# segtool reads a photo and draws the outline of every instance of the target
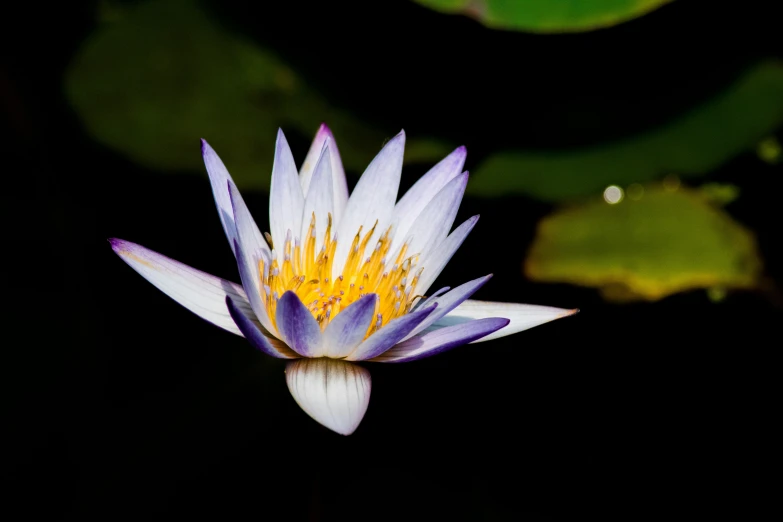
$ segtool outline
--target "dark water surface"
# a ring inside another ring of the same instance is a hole
[[[493,342],[463,347],[437,357],[403,365],[372,365],[372,403],[358,432],[346,439],[319,426],[298,408],[286,390],[282,362],[259,355],[247,343],[193,316],[131,271],[109,248],[108,237],[129,239],[218,276],[236,280],[236,268],[215,211],[206,175],[162,174],[138,166],[92,140],[66,103],[60,83],[69,59],[94,26],[94,3],[68,7],[27,8],[6,20],[20,31],[5,47],[0,94],[12,137],[6,142],[5,191],[5,300],[14,313],[4,321],[3,369],[6,394],[4,472],[11,484],[10,494],[30,516],[123,518],[155,515],[266,520],[582,520],[587,517],[631,520],[652,515],[699,517],[709,511],[756,509],[770,487],[752,482],[769,459],[766,449],[780,407],[767,408],[774,389],[771,358],[783,316],[776,292],[739,292],[716,304],[703,291],[678,294],[655,303],[607,304],[593,289],[532,283],[524,278],[520,267],[539,219],[552,207],[523,197],[464,200],[457,221],[481,213],[479,224],[440,278],[443,286],[495,273],[478,297],[582,309],[579,315]],[[492,150],[522,142],[533,148],[586,145],[652,127],[713,94],[760,57],[781,55],[779,22],[751,1],[724,7],[682,1],[636,21],[586,36],[539,36],[487,31],[467,19],[445,17],[408,3],[364,7],[226,2],[209,4],[223,23],[278,51],[330,99],[380,126],[439,136],[468,145],[468,170]],[[727,210],[756,233],[772,287],[781,282],[780,223],[781,171],[748,153],[723,166],[713,178],[742,185],[742,197]],[[244,195],[262,230],[268,230],[266,193]],[[303,159],[310,136],[289,135],[296,159]],[[405,189],[426,169],[414,165],[402,174]]]

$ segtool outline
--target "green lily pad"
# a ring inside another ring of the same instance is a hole
[[[322,121],[328,124],[338,140],[342,158],[348,170],[361,172],[389,137],[400,130],[374,128],[345,111],[334,107],[273,52],[226,30],[193,1],[167,0],[137,4],[125,12],[113,13],[82,46],[67,70],[65,84],[67,98],[89,133],[98,141],[151,169],[203,172],[198,140],[205,137],[224,159],[238,187],[268,190],[277,128],[312,137]],[[408,161],[436,162],[454,148],[434,139],[408,139]]]
[[[531,32],[551,33],[587,31],[615,25],[636,18],[672,0],[528,0],[524,1],[504,0],[415,0],[421,4],[441,12],[453,14],[462,14],[473,18],[490,28]]]
[[[756,150],[760,159],[770,164],[775,164],[779,163],[783,154],[783,149],[780,143],[775,136],[771,136],[766,138],[759,143]]]
[[[609,185],[651,181],[673,171],[684,177],[705,175],[744,151],[753,149],[758,142],[783,124],[783,67],[777,60],[762,63],[747,71],[741,79],[718,96],[667,125],[622,141],[588,148],[557,151],[515,151],[501,152],[490,156],[476,168],[468,190],[474,195],[489,196],[519,193],[548,201],[560,201],[597,194]]]
[[[759,283],[761,264],[754,237],[748,230],[733,220],[712,198],[716,194],[725,200],[713,186],[707,193],[684,188],[672,191],[656,185],[646,187],[642,196],[635,200],[624,198],[614,205],[597,199],[557,211],[541,221],[524,266],[526,275],[534,281],[568,283],[599,288],[609,300],[627,300],[640,299],[654,301],[678,292],[702,288],[726,289],[753,288]]]

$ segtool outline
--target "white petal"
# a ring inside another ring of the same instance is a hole
[[[232,181],[228,182],[231,201],[234,206],[234,221],[238,237],[237,244],[234,249],[239,267],[240,277],[247,294],[253,310],[264,328],[272,334],[277,335],[272,322],[269,317],[266,307],[261,298],[260,285],[259,260],[263,258],[267,267],[271,260],[271,254],[247,208],[242,201],[238,190]]]
[[[408,255],[418,253],[422,258],[426,258],[430,250],[443,241],[448,234],[454,221],[467,184],[468,175],[465,173],[453,179],[440,190],[420,214],[411,226],[407,234],[409,240]]]
[[[309,191],[305,199],[301,228],[299,236],[303,248],[308,239],[307,235],[313,214],[315,214],[316,220],[315,234],[316,242],[315,252],[319,252],[324,243],[329,214],[333,214],[333,198],[331,164],[331,154],[328,145],[324,143],[322,154],[318,160],[312,179]],[[334,233],[334,224],[331,232]]]
[[[291,394],[302,409],[319,423],[342,435],[349,435],[355,431],[362,419],[368,407],[371,389],[371,380],[369,372],[360,366],[339,360],[327,358],[301,359],[287,363],[286,369],[286,381]]]
[[[433,167],[411,187],[395,206],[392,219],[394,238],[390,251],[395,252],[401,245],[413,223],[436,194],[450,181],[462,172],[466,156],[466,150],[464,146],[458,148]]]
[[[405,142],[405,134],[401,131],[398,135],[391,139],[371,162],[359,180],[349,200],[344,214],[338,226],[338,244],[333,264],[334,269],[333,277],[339,275],[347,258],[354,237],[361,226],[363,234],[367,233],[377,221],[378,225],[373,236],[368,244],[374,246],[376,238],[389,226],[395,203],[399,186]]]
[[[424,268],[422,275],[416,286],[415,293],[424,295],[440,274],[456,251],[462,244],[478,220],[479,216],[477,215],[468,219],[458,227],[436,247],[432,249],[428,255],[420,261],[419,266]]]
[[[234,334],[242,335],[230,315],[226,305],[226,296],[230,296],[245,315],[256,322],[256,318],[251,308],[244,290],[241,286],[195,269],[134,243],[118,239],[111,239],[110,242],[113,250],[130,266],[153,285],[183,306],[200,317]]]
[[[331,131],[326,125],[322,123],[317,133],[300,170],[300,178],[303,194],[307,196],[315,166],[322,152],[323,145],[328,142],[330,152],[334,208],[333,217],[335,225],[339,223],[348,200],[348,187],[343,167],[337,146]]]
[[[270,249],[256,223],[243,200],[241,194],[231,179],[227,180],[227,191],[229,194],[229,202],[237,237],[246,252],[262,252],[268,256],[270,253]],[[237,222],[237,216],[241,217],[241,222]]]
[[[202,152],[203,158],[209,177],[220,220],[222,224],[232,250],[234,249],[234,242],[238,237],[234,221],[234,214],[227,183],[233,181],[222,161],[208,143],[202,139]],[[255,229],[254,234],[258,235],[262,244],[269,250],[260,232],[253,222]],[[245,205],[241,197],[233,203],[243,206]]]
[[[507,318],[511,321],[507,326],[474,342],[481,342],[509,335],[538,326],[547,322],[577,313],[579,309],[566,309],[536,305],[470,300],[466,300],[456,307],[452,312],[435,322],[433,326],[440,327],[450,326],[478,319],[493,317]]]
[[[319,128],[304,160],[299,170],[299,178],[303,194],[305,198],[308,193],[311,180],[316,165],[322,154],[327,136],[324,130],[325,126],[323,123]]]
[[[300,232],[304,199],[295,164],[288,144],[281,130],[278,132],[270,192],[270,226],[272,238],[276,244],[272,245],[278,256],[278,261],[282,264],[283,247],[288,229],[293,235]]]

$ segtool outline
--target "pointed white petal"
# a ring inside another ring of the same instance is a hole
[[[477,215],[468,219],[459,226],[436,247],[432,249],[428,255],[419,262],[418,266],[425,268],[415,290],[416,294],[425,294],[440,274],[456,251],[462,244],[478,220],[479,216]]]
[[[229,197],[230,210],[236,231],[237,238],[245,251],[254,253],[259,251],[270,255],[270,249],[245,203],[239,191],[231,179],[227,180],[227,190]],[[236,221],[241,218],[241,222]]]
[[[443,241],[448,234],[454,221],[467,184],[468,174],[464,173],[454,178],[441,189],[424,209],[411,226],[407,234],[409,241],[408,253],[413,254],[418,253],[422,258],[426,258],[430,250]]]
[[[319,128],[304,160],[299,170],[299,179],[303,194],[306,197],[308,193],[311,180],[316,165],[323,152],[323,148],[327,139],[327,135],[324,131],[326,125],[322,124]]]
[[[261,323],[266,333],[270,335],[282,339],[281,335],[276,329],[270,318],[266,305],[261,298],[258,288],[258,258],[249,256],[242,248],[237,240],[235,243],[235,250],[237,254],[237,263],[241,281],[253,312],[258,321]],[[269,263],[269,258],[265,256],[264,261],[267,266]]]
[[[342,435],[349,435],[354,432],[360,423],[368,407],[371,389],[371,380],[369,372],[358,365],[330,358],[317,358],[315,359],[301,359],[287,363],[286,369],[286,381],[291,394],[302,409],[315,420],[326,427]]]
[[[222,161],[208,143],[202,139],[202,155],[208,174],[219,216],[230,245],[233,251],[234,245],[234,240],[238,239],[238,235],[234,221],[234,213],[227,183],[233,183],[232,179]],[[267,251],[269,249],[254,221],[252,221],[253,235],[258,236],[258,241]],[[235,198],[234,205],[245,207],[244,202],[240,196]]]
[[[322,152],[323,145],[328,142],[330,152],[334,208],[333,217],[335,225],[339,222],[348,200],[348,187],[343,167],[337,146],[331,131],[326,125],[322,124],[319,129],[304,161],[300,170],[300,181],[304,196],[308,194],[312,176],[317,162]]]
[[[481,342],[505,336],[535,327],[550,321],[572,315],[578,312],[578,309],[566,309],[536,305],[470,300],[464,301],[451,312],[434,323],[435,327],[445,327],[464,323],[469,321],[491,317],[500,317],[509,319],[510,323],[505,327],[476,341]]]
[[[126,263],[157,288],[186,308],[202,318],[234,334],[242,335],[228,311],[225,300],[227,296],[231,297],[239,310],[252,320],[256,321],[255,315],[251,308],[244,290],[241,286],[195,269],[134,243],[119,239],[110,239],[111,247]]]
[[[239,268],[240,278],[253,310],[261,323],[267,331],[277,335],[272,322],[269,318],[265,303],[261,300],[260,286],[259,260],[263,258],[267,267],[271,260],[271,254],[247,208],[242,201],[238,189],[230,180],[228,184],[230,197],[233,205],[234,219],[238,238],[234,249]]]
[[[339,275],[347,258],[353,239],[361,226],[363,234],[367,233],[377,221],[378,225],[373,236],[368,244],[374,246],[376,238],[389,226],[395,203],[399,186],[405,142],[405,134],[401,131],[398,135],[391,139],[371,162],[361,177],[349,199],[345,212],[338,226],[338,244],[333,264],[334,270],[333,276]]]
[[[332,185],[333,179],[331,171],[331,155],[327,140],[322,149],[322,153],[316,164],[309,191],[305,199],[301,227],[299,235],[302,246],[308,240],[307,235],[313,214],[316,218],[315,236],[316,240],[316,252],[319,252],[324,243],[329,214],[333,215],[333,194]]]
[[[394,238],[390,251],[395,252],[401,245],[413,223],[432,199],[445,185],[462,172],[466,156],[466,149],[462,145],[433,167],[411,187],[395,206],[392,219]]]
[[[289,229],[293,235],[300,232],[304,199],[296,168],[291,151],[283,133],[279,129],[277,139],[270,191],[270,226],[272,238],[276,244],[272,246],[279,257],[278,261],[282,263],[283,244]]]

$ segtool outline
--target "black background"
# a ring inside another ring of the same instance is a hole
[[[64,7],[28,4],[6,14],[0,99],[10,139],[4,146],[4,291],[7,313],[3,322],[4,462],[11,512],[55,517],[199,516],[269,520],[576,520],[588,517],[635,519],[651,515],[699,517],[709,512],[749,514],[771,493],[771,484],[757,478],[773,469],[767,446],[779,408],[769,406],[774,386],[770,354],[779,342],[781,258],[775,248],[779,242],[780,171],[747,153],[719,169],[713,179],[740,184],[743,196],[727,210],[756,232],[773,292],[736,293],[716,305],[702,292],[681,293],[657,303],[607,305],[595,290],[525,281],[520,267],[537,221],[552,207],[520,197],[464,200],[458,221],[480,212],[479,224],[440,279],[442,286],[495,273],[478,298],[581,308],[579,315],[500,340],[459,348],[445,355],[405,365],[371,365],[374,385],[370,408],[360,428],[350,438],[333,434],[304,415],[286,391],[282,364],[257,354],[246,342],[200,320],[147,284],[114,255],[105,239],[120,236],[219,276],[236,280],[236,269],[216,214],[206,176],[149,172],[91,140],[65,101],[60,81],[70,58],[95,26],[95,3]],[[679,1],[639,20],[586,35],[545,36],[489,31],[467,18],[442,16],[405,1],[376,5],[214,2],[209,5],[223,23],[276,50],[334,102],[387,129],[442,136],[469,146],[467,169],[501,146],[558,147],[589,144],[653,127],[719,91],[762,56],[781,56],[780,29],[768,3],[707,3]],[[265,193],[244,194],[262,230],[268,229]],[[296,158],[301,161],[311,136],[288,135]],[[427,168],[414,165],[403,172],[403,191]],[[509,104],[522,89],[526,102]],[[195,128],[193,154],[200,152]]]

